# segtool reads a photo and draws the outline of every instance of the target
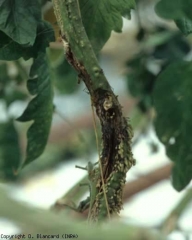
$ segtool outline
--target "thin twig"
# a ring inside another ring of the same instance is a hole
[[[179,219],[183,214],[190,202],[192,202],[192,188],[187,190],[186,191],[186,192],[184,196],[183,196],[181,200],[171,212],[167,217],[162,224],[161,229],[163,233],[164,234],[168,235],[169,234],[175,229],[176,229],[178,222]]]

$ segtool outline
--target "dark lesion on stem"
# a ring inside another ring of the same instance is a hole
[[[122,109],[118,101],[117,97],[112,92],[101,89],[97,89],[95,92],[94,105],[101,124],[102,130],[102,138],[103,146],[100,158],[102,164],[103,174],[105,185],[105,189],[107,197],[109,208],[110,214],[117,213],[122,209],[122,197],[123,189],[126,179],[126,174],[129,169],[135,164],[131,150],[131,140],[133,136],[131,127],[122,113]],[[97,221],[103,218],[107,217],[106,205],[104,199],[103,188],[101,183],[101,179],[98,179],[97,187],[99,188],[95,206],[92,211],[93,220]]]
[[[84,66],[76,60],[75,56],[74,56],[69,43],[67,43],[65,51],[66,57],[69,63],[75,68],[78,73],[78,75],[84,82],[90,93],[93,105],[100,120],[102,132],[102,150],[100,158],[102,166],[105,186],[104,188],[106,192],[109,209],[110,214],[117,213],[122,209],[122,199],[123,187],[125,183],[127,171],[135,164],[131,151],[131,140],[133,136],[132,133],[131,127],[128,123],[125,117],[123,117],[121,104],[120,106],[117,96],[115,96],[113,92],[99,88],[93,91],[91,84],[91,79]],[[91,212],[92,220],[99,220],[98,215],[101,219],[107,217],[107,213],[102,184],[101,175],[98,179],[97,184],[98,193],[96,197],[94,206],[92,208]],[[63,40],[67,42],[66,36],[62,36]]]
[[[64,33],[62,35],[60,31],[60,35],[62,39],[64,48],[65,50],[65,55],[68,62],[77,72],[78,74],[78,83],[80,83],[80,79],[85,81],[85,83],[90,93],[92,91],[91,86],[92,85],[91,82],[90,77],[82,63],[77,60],[74,55],[71,48],[67,38]]]

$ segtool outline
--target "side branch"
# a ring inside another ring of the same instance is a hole
[[[192,199],[192,189],[188,189],[185,194],[181,200],[171,212],[167,217],[162,224],[161,229],[163,233],[164,234],[168,235],[169,234],[173,231],[178,227],[178,223],[179,219],[182,215],[186,209],[189,204],[191,203]]]
[[[131,150],[131,140],[133,135],[131,127],[122,113],[122,108],[119,103],[117,98],[114,94],[102,70],[99,65],[89,40],[86,34],[81,18],[78,2],[77,0],[53,0],[55,14],[61,30],[61,36],[63,41],[66,57],[68,61],[76,70],[79,76],[84,82],[90,94],[91,99],[101,123],[103,146],[100,158],[104,180],[104,187],[102,184],[102,177],[100,173],[96,182],[96,195],[90,210],[90,219],[93,221],[97,221],[107,217],[107,211],[104,191],[105,191],[109,207],[110,214],[119,213],[122,207],[122,194],[125,183],[127,171],[135,164]],[[95,175],[93,178],[95,183]]]

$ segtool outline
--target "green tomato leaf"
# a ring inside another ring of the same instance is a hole
[[[0,60],[4,60],[8,61],[20,59],[18,58],[22,57],[22,53],[25,48],[23,47],[19,44],[15,42],[4,33],[5,32],[0,31],[0,40],[1,38],[0,45]]]
[[[177,26],[181,31],[184,35],[188,35],[188,34],[192,33],[192,20],[189,19],[184,17],[185,18],[183,18],[176,20],[175,21],[175,22]]]
[[[182,59],[190,52],[191,48],[185,37],[183,37],[182,33],[178,32],[174,33],[170,39],[165,42],[156,46],[156,47],[154,50],[153,56],[158,59],[161,59],[167,61],[173,61]]]
[[[27,48],[27,50],[23,56],[25,60],[29,58],[30,57],[36,58],[40,51],[44,53],[47,47],[49,47],[49,43],[55,41],[54,31],[50,23],[46,22],[47,21],[43,21],[38,24],[37,32],[37,36],[34,44],[31,48]]]
[[[78,82],[77,75],[75,71],[67,61],[64,57],[63,57],[62,61],[54,68],[54,75],[55,83],[56,87],[60,93],[65,94],[71,94],[75,92],[78,88],[80,86],[76,83]]]
[[[0,178],[8,180],[14,179],[16,177],[16,173],[21,164],[21,155],[19,143],[18,135],[12,120],[8,122],[4,123],[0,123]]]
[[[10,83],[11,80],[8,74],[7,64],[5,63],[1,64],[0,65],[0,74],[1,72],[0,77],[0,99],[3,98],[4,98],[5,88],[8,83]]]
[[[26,159],[24,165],[28,164],[41,155],[45,148],[48,138],[50,130],[52,120],[53,108],[53,95],[52,82],[50,76],[48,61],[45,53],[40,52],[37,58],[34,59],[34,62],[31,68],[30,75],[31,78],[28,83],[28,89],[31,94],[36,94],[36,96],[31,100],[23,114],[16,120],[23,122],[30,121],[34,121],[28,130],[27,135],[27,141],[28,139],[27,148]],[[32,80],[34,82],[32,85]]]
[[[170,1],[164,0],[160,0],[162,1],[158,2],[155,8],[157,14],[161,17],[167,19],[171,19],[175,21],[179,29],[186,35],[192,32],[192,11],[191,13],[192,5],[192,1],[190,0],[176,0],[178,1],[172,0],[168,0]]]
[[[154,104],[156,111],[157,115],[155,123],[156,132],[160,140],[166,147],[166,152],[168,156],[174,163],[173,174],[172,172],[173,185],[176,190],[180,191],[188,185],[192,178],[192,151],[191,144],[192,136],[191,138],[192,126],[192,93],[191,95],[192,83],[191,79],[192,73],[192,62],[178,62],[170,65],[160,74],[156,82],[153,95],[154,99]]]
[[[23,45],[33,45],[35,41],[36,36],[36,32],[38,23],[41,19],[41,9],[38,0],[29,1],[23,0],[1,0],[0,3],[0,30],[2,31],[13,40],[13,41]]]
[[[0,99],[3,99],[6,104],[6,105],[8,108],[10,104],[17,100],[24,100],[27,98],[27,94],[23,93],[21,90],[16,88],[15,81],[14,83],[8,74],[7,64],[5,64],[5,63],[0,65]]]
[[[135,0],[112,0],[114,1],[108,0],[83,0],[79,1],[82,17],[83,23],[88,36],[96,53],[100,51],[109,38],[112,30],[117,32],[121,32],[123,24],[122,17],[126,15],[130,15],[130,10],[135,7]]]
[[[32,47],[29,47],[21,45],[14,41],[1,31],[0,32],[0,40],[1,38],[0,45],[0,59],[3,60],[9,61],[14,60],[16,60],[22,57],[26,60],[30,58],[36,58],[38,54],[39,51],[45,52],[46,47],[48,47],[50,42],[55,40],[54,32],[51,25],[47,22],[43,21],[38,24],[35,42]]]
[[[128,81],[128,90],[130,91],[131,95],[135,97],[139,97],[141,99],[145,97],[147,95],[151,93],[155,79],[155,76],[149,71],[145,68],[143,66],[143,68],[141,67],[137,73],[136,71],[129,74],[128,75],[127,79]]]
[[[156,77],[156,76],[147,69],[147,65],[148,57],[146,54],[139,54],[134,57],[127,62],[127,66],[129,69],[129,71],[127,75],[127,88],[131,95],[139,99],[138,106],[141,111],[146,112],[152,105],[152,99],[151,95]]]

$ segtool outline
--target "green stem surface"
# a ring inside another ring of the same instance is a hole
[[[97,115],[100,120],[102,135],[102,150],[100,156],[102,171],[98,174],[98,169],[93,168],[93,175],[90,180],[95,185],[96,193],[95,199],[91,199],[90,210],[90,219],[97,222],[106,218],[113,214],[117,214],[122,208],[122,194],[126,179],[126,173],[135,163],[131,150],[131,140],[133,136],[131,127],[129,123],[122,113],[122,108],[119,103],[117,96],[115,96],[102,70],[99,65],[96,57],[86,33],[82,21],[78,1],[76,0],[53,0],[53,4],[55,13],[61,32],[66,58],[78,73],[79,78],[83,80],[90,94],[91,101],[96,110]]]

